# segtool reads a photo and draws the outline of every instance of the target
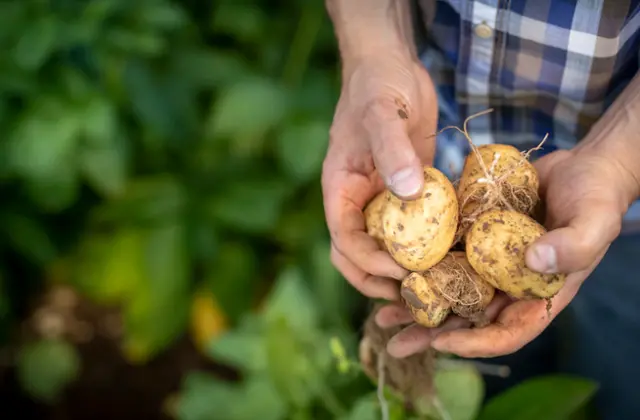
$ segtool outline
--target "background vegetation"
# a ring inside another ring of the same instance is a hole
[[[324,222],[319,176],[340,83],[334,36],[321,1],[103,0],[8,0],[0,2],[0,255],[1,381],[6,406],[52,418],[174,418],[187,420],[314,419],[368,419],[380,417],[374,388],[355,363],[359,327],[369,306],[329,264],[329,240]],[[511,419],[565,418],[584,404],[595,390],[594,384],[573,378],[551,377],[525,383],[483,405],[483,379],[473,365],[464,364],[440,371],[436,379],[443,406],[452,419]],[[401,406],[392,403],[392,418],[408,418]]]

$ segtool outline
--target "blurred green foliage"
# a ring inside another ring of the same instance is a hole
[[[380,416],[375,390],[350,360],[356,353],[358,336],[352,321],[363,300],[330,265],[319,177],[339,87],[336,42],[322,2],[282,0],[221,1],[201,0],[5,0],[0,7],[0,119],[0,312],[5,342],[32,295],[43,288],[42,280],[53,266],[65,266],[63,279],[95,303],[119,306],[124,320],[123,356],[133,363],[145,363],[167,348],[190,327],[209,343],[204,350],[208,357],[239,369],[243,380],[231,383],[199,371],[188,374],[173,414],[184,420],[316,419],[331,418],[354,420]],[[76,352],[65,342],[46,340],[24,346],[18,359],[20,380],[31,394],[50,403],[81,369]],[[483,392],[481,377],[472,365],[439,373],[436,381],[443,406],[454,420],[474,419],[480,411]],[[573,392],[569,401],[548,400],[559,413],[573,410],[593,393],[592,384],[569,379],[546,390],[535,384],[488,406],[491,420],[510,419],[510,400],[529,406],[549,389]],[[392,419],[407,418],[401,405],[392,405]],[[194,295],[209,296],[194,307]]]

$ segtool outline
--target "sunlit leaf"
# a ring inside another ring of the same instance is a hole
[[[237,386],[223,381],[211,375],[195,371],[188,374],[182,386],[182,390],[177,407],[177,417],[181,420],[209,420],[214,418],[222,420],[233,420],[229,414],[233,409],[234,406],[240,402],[241,393]]]
[[[215,31],[229,34],[242,41],[259,41],[264,33],[268,20],[262,9],[250,4],[244,4],[236,2],[220,2],[215,10],[212,22],[212,27]]]
[[[18,377],[21,385],[34,399],[49,403],[55,402],[69,384],[75,380],[80,370],[80,358],[75,348],[67,342],[59,340],[41,340],[26,345],[20,349],[17,364]]]
[[[285,319],[289,325],[299,332],[303,332],[317,326],[319,321],[319,313],[314,299],[304,279],[302,270],[296,266],[291,266],[284,269],[278,277],[274,286],[265,304],[263,314],[266,319],[274,322],[280,319]]]
[[[265,351],[264,341],[262,336],[252,332],[246,332],[239,330],[232,330],[222,335],[209,346],[209,355],[216,361],[235,367],[244,371],[256,372],[263,371],[267,368],[267,355]]]
[[[566,375],[552,375],[539,377],[525,381],[492,398],[486,405],[479,416],[479,420],[532,420],[544,419],[549,420],[564,420],[587,403],[597,390],[597,384],[589,380]]]
[[[35,219],[26,215],[14,213],[2,213],[0,216],[1,224],[0,229],[3,233],[3,237],[17,250],[24,256],[31,260],[34,264],[45,265],[52,261],[57,256],[57,251],[55,246],[46,229],[40,220]]]

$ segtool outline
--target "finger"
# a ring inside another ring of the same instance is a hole
[[[422,164],[408,135],[406,122],[403,118],[398,105],[391,99],[380,99],[371,103],[366,110],[363,121],[363,125],[367,131],[375,166],[385,182],[387,188],[400,198],[405,199],[415,198],[421,190],[424,182]]]
[[[439,327],[435,328],[427,328],[415,323],[404,329],[389,340],[387,347],[387,351],[393,358],[404,358],[425,350],[429,348],[433,340],[441,333],[462,328],[467,328],[471,325],[471,321],[456,316],[448,318],[446,322]]]
[[[543,235],[528,248],[525,255],[527,266],[533,270],[543,273],[572,273],[584,270],[591,265],[598,257],[619,234],[621,226],[621,215],[616,211],[617,207],[594,201],[584,201],[575,207],[568,223]]]
[[[355,175],[343,180],[338,173],[323,185],[325,210],[332,242],[338,252],[360,270],[374,276],[391,278],[401,280],[407,276],[408,272],[397,264],[386,251],[381,250],[376,241],[365,232],[365,222],[362,210],[366,203],[368,198],[362,191],[371,191],[371,185],[369,181]],[[333,188],[338,185],[343,187]]]
[[[334,265],[343,275],[351,285],[364,295],[370,298],[377,298],[395,301],[400,298],[399,291],[400,284],[397,281],[368,274],[361,270],[352,263],[342,254],[337,250],[335,246],[331,247],[331,260]]]
[[[392,303],[379,309],[375,316],[375,323],[381,328],[386,329],[401,325],[409,324],[413,322],[413,318],[410,311],[405,306],[402,302]]]

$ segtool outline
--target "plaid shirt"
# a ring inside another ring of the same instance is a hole
[[[534,148],[548,132],[543,154],[559,148],[570,148],[583,138],[590,128],[637,72],[640,66],[640,0],[418,0],[416,13],[418,21],[417,30],[425,30],[418,40],[422,59],[437,87],[439,99],[441,125],[461,125],[466,117],[493,107],[494,112],[472,119],[467,126],[475,144],[498,143],[512,144],[520,149]],[[448,131],[439,136],[435,165],[453,178],[458,176],[463,164],[463,157],[470,151],[466,142],[456,131]],[[640,202],[628,211],[625,227],[640,220]]]

